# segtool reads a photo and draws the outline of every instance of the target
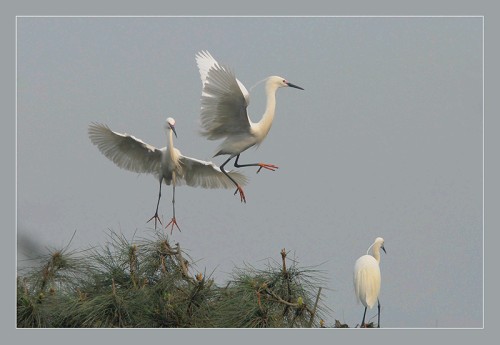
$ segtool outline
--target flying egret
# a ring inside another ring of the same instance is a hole
[[[271,127],[275,113],[276,101],[275,93],[279,87],[291,87],[304,90],[300,87],[289,82],[284,78],[276,76],[271,76],[266,79],[266,85],[267,103],[265,111],[260,121],[255,123],[251,121],[247,114],[247,107],[249,103],[249,93],[243,84],[237,79],[229,67],[221,65],[206,51],[201,51],[195,56],[203,86],[201,100],[201,125],[203,129],[201,134],[211,140],[226,138],[220,145],[214,157],[220,155],[229,155],[228,159],[220,166],[221,171],[228,176],[236,186],[235,194],[239,192],[241,201],[246,202],[244,192],[240,184],[228,175],[224,167],[232,158],[237,157],[233,165],[238,168],[252,166],[259,166],[257,173],[263,168],[273,171],[279,167],[263,163],[239,164],[238,160],[241,153],[254,145],[260,145],[267,135]]]
[[[193,187],[212,188],[232,188],[232,180],[245,186],[247,179],[243,174],[236,172],[222,173],[219,167],[212,163],[184,156],[180,151],[173,146],[173,133],[177,137],[175,129],[175,120],[169,117],[166,121],[164,127],[168,137],[168,146],[160,149],[148,144],[133,136],[112,131],[106,124],[92,123],[89,127],[88,132],[90,139],[106,157],[115,163],[120,168],[139,173],[151,173],[159,179],[160,185],[158,200],[155,213],[148,221],[155,219],[155,229],[158,221],[163,225],[158,215],[158,209],[161,196],[161,188],[162,182],[173,186],[173,195],[172,199],[173,215],[166,228],[171,225],[171,233],[175,225],[180,230],[175,217],[175,186],[185,184]]]
[[[381,283],[381,277],[379,264],[380,262],[380,249],[385,251],[383,238],[378,237],[372,245],[367,249],[367,254],[360,257],[356,262],[354,268],[354,285],[356,297],[365,307],[363,318],[361,325],[362,328],[365,324],[365,319],[367,307],[372,308],[377,301],[378,303],[378,327],[380,327],[380,303],[378,299]],[[372,255],[369,254],[370,249],[372,249]]]

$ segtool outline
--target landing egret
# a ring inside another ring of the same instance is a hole
[[[233,187],[232,180],[245,186],[247,179],[243,174],[236,172],[222,173],[219,167],[212,163],[184,156],[180,151],[173,146],[173,134],[177,137],[175,129],[175,120],[169,117],[166,121],[164,127],[168,137],[168,146],[160,149],[148,144],[133,136],[112,131],[106,124],[93,123],[89,126],[88,133],[93,144],[97,146],[101,153],[121,168],[138,173],[151,173],[160,181],[159,195],[155,213],[148,221],[155,219],[155,229],[158,221],[163,225],[158,215],[158,209],[161,196],[161,188],[162,182],[173,186],[173,195],[172,199],[173,213],[172,219],[165,227],[171,226],[171,233],[175,225],[180,230],[175,217],[175,186],[185,184],[193,187],[212,188],[229,188]]]
[[[271,127],[275,113],[276,100],[275,95],[278,88],[285,87],[291,87],[304,90],[300,87],[289,82],[282,77],[272,76],[267,78],[266,83],[267,105],[264,113],[260,121],[256,123],[252,122],[247,114],[247,107],[249,103],[249,93],[243,84],[237,79],[229,67],[221,65],[206,51],[201,51],[195,56],[203,86],[201,100],[201,125],[203,129],[201,134],[211,140],[226,138],[220,145],[214,157],[220,155],[229,155],[229,157],[220,167],[223,173],[227,175],[224,166],[235,156],[234,167],[258,166],[257,174],[262,168],[274,171],[279,167],[274,165],[262,163],[238,164],[240,153],[255,145],[260,145],[267,135]],[[234,194],[239,192],[241,202],[247,202],[240,184],[228,175],[237,188]]]
[[[380,262],[380,249],[385,251],[383,238],[378,237],[372,245],[367,249],[367,254],[360,257],[356,262],[354,268],[354,285],[356,297],[365,307],[363,318],[361,325],[362,328],[365,324],[365,319],[367,307],[372,308],[377,301],[378,303],[378,327],[380,327],[380,303],[378,299],[381,283],[381,277],[379,264]],[[372,249],[372,255],[369,254],[370,249]]]

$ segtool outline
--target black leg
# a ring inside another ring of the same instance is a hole
[[[176,177],[174,172],[173,174],[173,180],[172,178],[173,184],[172,182],[173,190],[173,196],[172,200],[173,212],[173,216],[171,220],[166,226],[165,228],[168,228],[169,225],[171,225],[171,234],[172,234],[174,226],[175,225],[178,229],[180,232],[181,230],[176,221],[175,212],[175,191],[176,181],[175,183]]]
[[[361,325],[361,327],[364,327],[365,323],[365,317],[366,315],[367,307],[365,307],[364,313]]]
[[[377,298],[378,306],[378,326],[376,327],[380,328],[380,303],[378,299]]]
[[[268,170],[274,171],[279,168],[278,167],[274,165],[270,164],[261,163],[243,164],[239,164],[238,161],[240,155],[238,154],[235,161],[234,166],[238,168],[245,167],[254,166],[258,166],[259,168],[257,171],[258,174],[262,168],[264,168]]]
[[[234,183],[237,189],[236,190],[234,193],[235,194],[239,192],[240,196],[240,201],[246,203],[246,200],[242,187],[225,171],[224,166],[234,157],[229,157],[220,167],[221,171]],[[236,156],[239,157],[239,156],[240,155]]]
[[[159,204],[161,197],[161,189],[163,177],[160,179],[159,194],[156,209],[154,216],[150,218],[147,222],[149,222],[153,219],[155,219],[155,228],[156,230],[157,221],[159,221],[161,225],[162,223],[159,217],[158,216],[158,212]]]
[[[173,213],[173,218],[175,218],[175,182],[173,185],[173,195],[172,199]]]
[[[238,186],[238,185],[233,178],[231,178],[225,170],[224,167],[233,157],[229,157],[220,167],[221,171],[237,186]]]

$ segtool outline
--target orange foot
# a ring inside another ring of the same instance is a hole
[[[161,226],[162,224],[162,223],[159,217],[157,211],[154,216],[150,218],[147,222],[148,224],[151,220],[155,219],[155,229],[156,231],[157,221],[160,222]]]
[[[174,216],[169,223],[164,227],[167,228],[168,228],[169,225],[171,225],[171,235],[172,233],[174,228],[174,224],[177,227],[180,232],[181,232],[181,231],[176,221],[176,219]]]
[[[240,187],[242,186],[237,185],[237,188],[235,192],[234,193],[235,196],[239,191],[240,196],[240,200],[241,202],[245,202],[246,204],[246,200],[244,192],[242,188]]]
[[[259,163],[258,162],[259,168],[257,172],[258,173],[260,172],[262,168],[264,168],[268,170],[275,171],[279,167],[271,164]]]

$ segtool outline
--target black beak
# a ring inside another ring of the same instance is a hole
[[[289,87],[298,88],[296,89],[305,90],[301,87],[296,85],[289,82],[287,82],[287,84]]]
[[[177,139],[177,136],[176,131],[174,126],[170,125],[170,127],[175,135]]]
[[[388,254],[387,253],[386,250],[384,246],[381,246],[382,250],[383,248],[384,253]]]

